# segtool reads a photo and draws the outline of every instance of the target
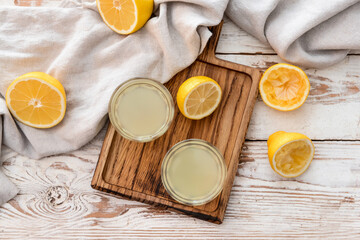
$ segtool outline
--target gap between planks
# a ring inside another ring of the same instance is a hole
[[[280,112],[270,108],[263,103],[259,95],[257,99],[247,134],[247,139],[254,140],[265,140],[273,133],[280,130],[295,132],[300,132],[315,140],[360,140],[360,111],[356,111],[360,108],[360,71],[358,63],[360,59],[360,55],[352,55],[346,57],[342,62],[326,69],[304,69],[308,76],[310,81],[311,87],[309,96],[303,106],[296,110],[288,112]],[[282,62],[278,56],[272,55],[218,55],[219,58],[250,66],[259,68],[263,70],[278,62]]]
[[[218,226],[161,208],[123,199],[91,189],[90,181],[100,148],[104,131],[89,144],[74,152],[40,160],[33,160],[15,153],[4,146],[2,156],[5,161],[4,171],[19,187],[21,192],[16,198],[0,208],[0,230],[2,238],[45,238],[51,236],[57,236],[62,239],[79,238],[85,239],[128,238],[159,238],[163,239],[182,238],[238,239],[242,237],[251,239],[280,237],[287,238],[311,238],[328,237],[337,239],[350,237],[360,233],[359,211],[360,207],[360,178],[359,141],[350,144],[344,141],[336,142],[315,141],[316,152],[314,160],[307,172],[295,179],[284,179],[273,172],[268,163],[266,142],[262,141],[247,141],[244,148],[231,195],[224,223]],[[43,194],[51,186],[64,186],[68,189],[70,197],[68,201],[58,206],[48,205]]]
[[[247,139],[254,140],[266,140],[269,135],[274,132],[280,130],[301,132],[307,135],[312,139],[317,140],[360,140],[360,111],[354,111],[354,109],[360,109],[360,71],[358,67],[358,63],[360,59],[359,52],[354,52],[347,56],[344,61],[334,66],[323,70],[313,69],[305,69],[310,78],[311,86],[311,92],[303,107],[297,110],[286,113],[280,113],[265,106],[259,96],[257,101],[247,135]],[[269,45],[261,42],[240,29],[226,17],[224,17],[224,24],[217,49],[218,56],[226,60],[250,66],[259,68],[263,70],[276,63],[283,62],[275,53]],[[39,2],[44,6],[48,6],[60,1],[54,0],[44,0]],[[27,4],[33,0],[18,0],[18,4]],[[10,0],[5,0],[7,4]]]
[[[221,35],[218,48],[217,49],[217,53],[230,54],[236,54],[234,55],[240,54],[244,55],[245,54],[249,54],[276,55],[275,51],[271,47],[268,43],[264,43],[260,41],[246,32],[241,29],[237,26],[228,18],[224,15],[224,26]],[[360,55],[360,50],[351,50],[349,55]]]

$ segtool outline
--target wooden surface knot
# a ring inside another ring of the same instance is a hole
[[[12,200],[0,207],[0,239],[139,239],[247,239],[357,239],[360,234],[360,110],[360,91],[359,70],[360,52],[356,50],[346,57],[343,62],[325,69],[304,69],[311,80],[311,93],[303,107],[291,112],[278,112],[268,107],[258,98],[246,138],[254,141],[247,141],[242,155],[227,209],[224,223],[219,226],[149,205],[123,199],[91,189],[90,183],[103,141],[105,133],[105,129],[89,144],[76,151],[39,160],[34,160],[20,155],[3,145],[1,155],[3,163],[2,170],[20,190],[20,194]],[[297,131],[306,134],[314,140],[316,155],[308,171],[296,179],[292,180],[280,178],[269,166],[266,141],[269,135],[278,130]],[[225,22],[217,50],[217,57],[241,64],[265,69],[275,63],[282,62],[269,45],[265,45],[240,29],[225,16]],[[51,186],[60,186],[68,191],[68,199],[59,205],[48,204],[47,193]],[[61,0],[16,0],[16,5],[29,6],[41,5],[48,7],[58,6]],[[13,6],[14,0],[0,0],[0,6]]]
[[[61,186],[53,186],[49,188],[48,189],[46,192],[46,201],[51,205],[55,207],[60,205],[67,201],[69,197],[69,193],[67,187]]]

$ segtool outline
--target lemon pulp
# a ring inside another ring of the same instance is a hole
[[[259,86],[261,96],[265,104],[275,109],[282,111],[290,111],[296,109],[302,105],[305,101],[309,93],[310,89],[310,84],[308,79],[305,73],[299,68],[295,66],[287,64],[281,63],[273,66],[266,70],[263,76],[260,81]]]
[[[276,168],[281,170],[284,174],[288,175],[296,173],[301,172],[307,164],[310,157],[311,159],[312,150],[310,146],[306,141],[302,140],[296,140],[284,146],[277,152],[274,160],[276,165]]]
[[[300,175],[306,171],[310,164],[314,156],[315,149],[313,144],[311,140],[306,136],[299,133],[278,131],[272,134],[269,138],[267,142],[268,146],[268,153],[269,161],[270,165],[275,172],[284,177],[296,177]]]

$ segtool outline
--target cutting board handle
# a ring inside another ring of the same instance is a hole
[[[197,59],[204,62],[213,63],[215,62],[212,60],[216,60],[215,53],[218,41],[220,36],[223,23],[223,21],[221,21],[219,25],[211,27],[209,27],[209,29],[212,33],[213,34],[209,40],[206,47],[205,48],[201,54]]]

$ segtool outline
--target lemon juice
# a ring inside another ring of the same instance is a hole
[[[165,187],[169,194],[177,201],[189,205],[202,205],[212,200],[221,192],[226,174],[226,167],[221,153],[213,146],[209,143],[205,141],[197,139],[191,139],[180,142],[171,149],[169,151],[165,157],[162,164],[162,180]]]
[[[124,137],[133,140],[144,142],[150,141],[160,136],[165,133],[173,118],[174,113],[172,97],[166,88],[161,84],[149,79],[133,79],[120,86],[115,92],[110,102],[109,111],[110,120],[119,133]]]

